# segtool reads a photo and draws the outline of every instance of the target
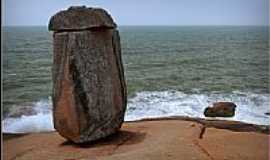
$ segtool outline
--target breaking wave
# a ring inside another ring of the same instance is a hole
[[[36,114],[30,115],[22,115],[19,117],[15,117],[11,114],[9,118],[5,118],[2,122],[3,130],[4,133],[21,133],[36,132],[40,132],[53,131],[54,129],[53,125],[52,110],[52,105],[50,97],[46,100],[41,100],[33,104],[31,112]],[[23,109],[19,110],[21,109],[16,109],[16,112],[23,113],[25,112],[20,111],[25,109],[25,107],[17,107]]]
[[[147,118],[175,116],[184,116],[205,118],[203,114],[204,109],[209,106],[218,101],[229,101],[233,102],[237,105],[235,117],[230,118],[215,118],[218,119],[223,119],[240,121],[255,124],[270,125],[270,116],[264,114],[270,112],[270,94],[263,94],[247,93],[236,91],[230,94],[213,93],[205,94],[188,94],[178,91],[171,91],[146,91],[137,93],[135,97],[129,99],[125,117],[125,121],[132,121]],[[53,124],[51,98],[39,101],[33,104],[34,115],[22,115],[19,117],[8,117],[2,121],[3,127],[3,132],[10,133],[20,133],[54,131]]]

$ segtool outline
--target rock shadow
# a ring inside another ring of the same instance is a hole
[[[95,141],[78,144],[68,140],[60,144],[60,146],[70,146],[78,148],[95,148],[99,147],[110,146],[130,145],[139,143],[143,141],[146,135],[146,133],[141,132],[137,132],[122,130],[119,131],[109,136]]]

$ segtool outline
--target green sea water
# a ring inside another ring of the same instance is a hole
[[[141,91],[155,91],[178,90],[187,94],[198,93],[204,94],[215,93],[222,93],[229,94],[235,91],[258,93],[259,94],[269,94],[269,27],[259,26],[120,26],[119,28],[121,39],[122,53],[129,98]],[[45,26],[38,27],[3,27],[3,36],[3,106],[4,116],[10,112],[14,107],[29,105],[42,99],[48,99],[51,95],[52,86],[51,69],[53,58],[52,33],[48,32]]]

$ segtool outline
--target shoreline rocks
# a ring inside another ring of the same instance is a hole
[[[54,53],[54,60],[52,72],[53,74],[53,110],[54,126],[60,135],[76,143],[82,143],[96,140],[107,136],[116,132],[121,126],[124,120],[124,116],[127,100],[126,87],[122,62],[121,56],[120,37],[116,25],[109,14],[105,10],[98,8],[89,8],[83,7],[71,7],[67,10],[59,12],[51,18],[48,29],[54,31],[53,37]]]
[[[205,118],[206,117],[233,117],[235,114],[235,110],[237,106],[234,103],[230,102],[217,102],[215,103],[214,103],[212,107],[207,107],[204,111]]]

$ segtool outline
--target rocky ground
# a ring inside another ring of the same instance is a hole
[[[134,122],[127,122],[123,124],[122,129],[118,133],[101,140],[89,144],[77,145],[67,141],[56,132],[27,134],[23,135],[15,135],[5,134],[3,138],[3,159],[10,160],[16,159],[21,160],[73,160],[121,160],[184,160],[269,160],[269,145],[270,139],[269,130],[269,126],[259,126],[246,124],[238,122],[226,121],[213,121],[180,117],[171,117],[173,118],[153,119],[145,120]]]

